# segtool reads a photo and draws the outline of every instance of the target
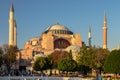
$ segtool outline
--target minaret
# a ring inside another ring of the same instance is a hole
[[[14,20],[14,46],[18,45],[17,44],[17,27],[16,20]]]
[[[91,47],[91,29],[89,24],[88,33],[88,39],[89,47]]]
[[[9,45],[11,45],[16,46],[17,38],[16,26],[16,22],[14,18],[14,9],[13,4],[11,4],[9,18]]]
[[[106,12],[104,12],[104,19],[103,32],[103,49],[107,49],[107,21],[106,16]]]

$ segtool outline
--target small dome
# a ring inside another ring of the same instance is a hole
[[[78,53],[79,52],[81,47],[76,45],[70,45],[72,46],[68,46],[66,49],[66,51],[70,52],[68,51],[72,50],[72,53]]]
[[[35,41],[39,40],[39,37],[34,37],[36,38],[31,38],[30,41]]]

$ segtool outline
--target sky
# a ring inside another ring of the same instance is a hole
[[[99,46],[97,47],[102,47],[103,41],[102,31],[104,16],[104,11],[106,11],[107,22],[108,32],[108,49],[112,49],[115,48],[120,45],[120,0],[0,0],[0,46],[1,46],[8,43],[9,23],[8,24],[9,17],[9,13],[11,4],[13,1],[14,9],[15,19],[17,23],[17,37],[18,41],[17,42],[18,48],[23,49],[24,47],[25,42],[31,39],[31,38],[38,37],[40,36],[42,32],[44,32],[47,28],[48,27],[57,23],[59,23],[65,26],[71,30],[74,34],[79,33],[80,33],[81,36],[83,41],[88,45],[88,28],[90,24],[91,29],[92,41],[92,45]]]

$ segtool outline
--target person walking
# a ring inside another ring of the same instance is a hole
[[[98,80],[103,80],[101,74],[99,72],[98,76]]]

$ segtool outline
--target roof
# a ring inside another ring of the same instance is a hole
[[[53,34],[72,34],[74,33],[67,28],[67,27],[62,25],[58,23],[57,23],[53,25],[48,27],[44,32],[44,33],[48,33],[48,32],[52,31]]]
[[[47,57],[42,53],[38,54],[34,55],[37,57]]]
[[[55,24],[47,28],[46,31],[49,30],[64,30],[68,31],[70,30],[66,27],[58,23]]]
[[[72,50],[72,53],[78,53],[79,52],[81,47],[76,45],[70,45],[72,46],[68,46],[66,49],[66,51],[70,52],[68,51]]]

